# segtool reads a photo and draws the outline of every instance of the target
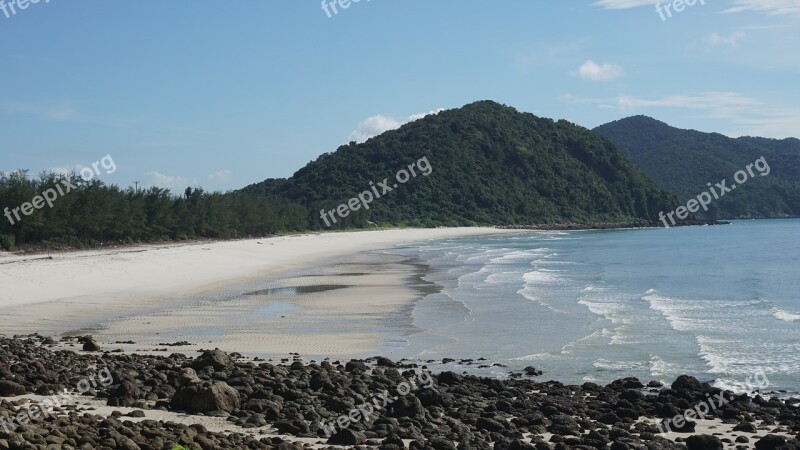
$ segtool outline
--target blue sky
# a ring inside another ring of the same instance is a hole
[[[589,128],[635,114],[646,114],[676,126],[728,134],[779,137],[800,136],[800,32],[800,0],[704,0],[662,19],[653,0],[512,0],[496,2],[469,0],[362,0],[327,16],[319,0],[155,1],[43,0],[11,13],[0,12],[0,171],[81,168],[110,153],[118,169],[99,178],[126,187],[134,181],[181,190],[190,184],[212,190],[232,190],[269,177],[286,177],[316,157],[352,139],[363,139],[429,112],[489,98],[541,116],[566,119]]]

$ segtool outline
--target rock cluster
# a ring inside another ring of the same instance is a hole
[[[676,443],[660,437],[658,427],[641,419],[664,420],[722,392],[691,377],[683,376],[669,387],[625,377],[606,386],[589,383],[573,387],[554,381],[540,382],[528,377],[503,380],[462,375],[449,371],[435,375],[433,388],[421,387],[403,396],[396,389],[423,368],[380,358],[363,361],[277,364],[247,361],[217,350],[206,351],[193,359],[181,354],[150,356],[49,350],[38,335],[24,339],[0,339],[0,391],[11,395],[52,392],[73,385],[98,367],[107,367],[114,379],[113,384],[86,393],[106,400],[109,405],[185,412],[222,417],[243,428],[254,429],[270,426],[287,435],[310,438],[337,445],[364,445],[383,450],[405,449],[404,439],[411,439],[411,449],[492,449],[498,450],[557,449],[721,449],[720,436],[702,436],[687,430],[684,442]],[[256,439],[240,434],[217,435],[197,426],[190,427],[150,421],[136,422],[73,413],[56,419],[39,421],[10,432],[0,431],[0,448],[46,448],[48,440],[68,448],[168,449],[176,443],[202,449],[253,448],[293,448],[297,445],[277,439]],[[758,424],[796,436],[800,430],[800,413],[795,402],[757,396],[753,398],[725,392],[728,403],[710,413],[727,423],[736,424],[737,433],[761,449],[800,449],[799,441],[774,435],[759,439],[753,434]],[[320,426],[360,406],[386,390],[389,400],[368,420],[357,421],[328,438]],[[8,403],[0,406],[0,418],[9,412]],[[539,374],[532,367],[529,375]]]

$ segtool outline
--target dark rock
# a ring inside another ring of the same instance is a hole
[[[90,336],[86,336],[79,339],[79,342],[83,342],[83,347],[82,347],[84,351],[94,352],[98,352],[102,350],[99,344]]]
[[[364,363],[360,361],[353,360],[346,363],[345,370],[349,372],[365,372],[368,370],[368,366]]]
[[[742,422],[738,424],[733,428],[733,431],[742,432],[753,433],[757,433],[757,429],[755,425],[752,423],[744,422]]]
[[[327,443],[333,445],[362,445],[366,443],[366,437],[362,433],[349,429],[344,429],[339,431],[328,439]]]
[[[396,363],[385,357],[380,357],[380,356],[375,358],[376,364],[377,366],[382,367],[388,367],[392,368],[397,367]]]
[[[769,434],[755,442],[755,446],[756,450],[773,450],[778,449],[786,445],[786,439],[781,436]]]
[[[5,397],[12,397],[24,395],[26,394],[26,388],[18,383],[8,380],[0,380],[0,396]]]
[[[688,450],[723,450],[723,444],[719,438],[715,436],[705,435],[693,435],[686,438],[686,443]]]
[[[216,349],[211,351],[206,351],[191,363],[191,367],[196,370],[199,370],[209,366],[213,367],[216,370],[223,370],[228,368],[233,365],[233,361],[228,354],[222,351]]]
[[[429,439],[427,443],[429,447],[435,450],[456,450],[455,444],[451,441],[446,439],[433,437],[435,438]]]
[[[681,375],[672,383],[671,388],[675,390],[685,390],[695,392],[702,392],[704,388],[703,384],[695,378],[687,375]]]
[[[179,385],[184,386],[188,384],[192,384],[201,382],[201,380],[198,376],[195,370],[189,367],[185,367],[187,368],[182,368],[180,373],[178,377]]]
[[[232,412],[240,408],[240,400],[238,392],[226,383],[222,382],[215,382],[211,384],[197,384],[186,386],[176,393],[172,401],[172,408],[181,409],[194,412],[205,412],[218,411]]]
[[[528,366],[523,369],[524,373],[528,376],[529,376],[533,377],[542,375],[544,373],[540,370],[537,370],[536,368],[532,366]]]

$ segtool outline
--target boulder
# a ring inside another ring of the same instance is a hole
[[[239,395],[237,391],[226,383],[222,382],[213,382],[215,383],[193,384],[187,385],[177,392],[173,398],[171,404],[173,408],[186,410],[193,412],[206,412],[219,411],[232,412],[239,409],[241,406]]]
[[[8,380],[2,380],[0,383],[0,397],[11,397],[18,396],[26,394],[26,388],[18,383]]]
[[[102,351],[100,345],[90,336],[84,336],[78,340],[83,343],[83,351],[96,352]]]
[[[784,437],[776,435],[768,434],[756,442],[755,445],[756,450],[771,450],[780,448],[786,444],[786,440]]]
[[[718,437],[709,435],[693,435],[687,438],[686,443],[688,450],[723,450],[723,445],[721,441]]]
[[[336,445],[344,445],[351,446],[362,445],[366,443],[366,438],[364,434],[350,429],[345,428],[336,433],[328,439],[327,444]]]
[[[211,351],[205,351],[202,355],[198,357],[191,363],[191,367],[196,370],[199,370],[209,366],[213,367],[216,370],[223,370],[232,366],[233,365],[233,361],[228,354],[222,351],[216,349]]]

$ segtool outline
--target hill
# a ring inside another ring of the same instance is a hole
[[[271,179],[243,188],[242,194],[281,198],[307,205],[312,212],[312,228],[325,226],[320,210],[332,211],[388,177],[390,191],[356,211],[344,208],[347,217],[337,216],[336,226],[366,226],[371,223],[418,226],[492,224],[520,224],[599,221],[624,222],[639,219],[656,221],[658,212],[670,210],[677,205],[676,198],[660,189],[638,170],[626,156],[600,135],[568,122],[540,118],[491,101],[482,101],[422,118],[359,144],[352,142],[311,162],[287,179]],[[431,169],[427,176],[419,173],[404,183],[397,183],[395,176],[399,170],[424,159]]]
[[[765,218],[795,217],[800,216],[800,140],[792,138],[781,140],[752,137],[730,138],[720,134],[679,129],[646,116],[635,116],[616,121],[597,127],[594,131],[606,137],[630,157],[641,170],[663,188],[675,194],[683,203],[708,189],[707,182],[716,183],[724,179],[731,185],[735,173],[763,156],[770,170],[767,176],[761,176],[758,172],[740,188],[711,203],[708,212],[699,211],[696,216],[707,219]]]

